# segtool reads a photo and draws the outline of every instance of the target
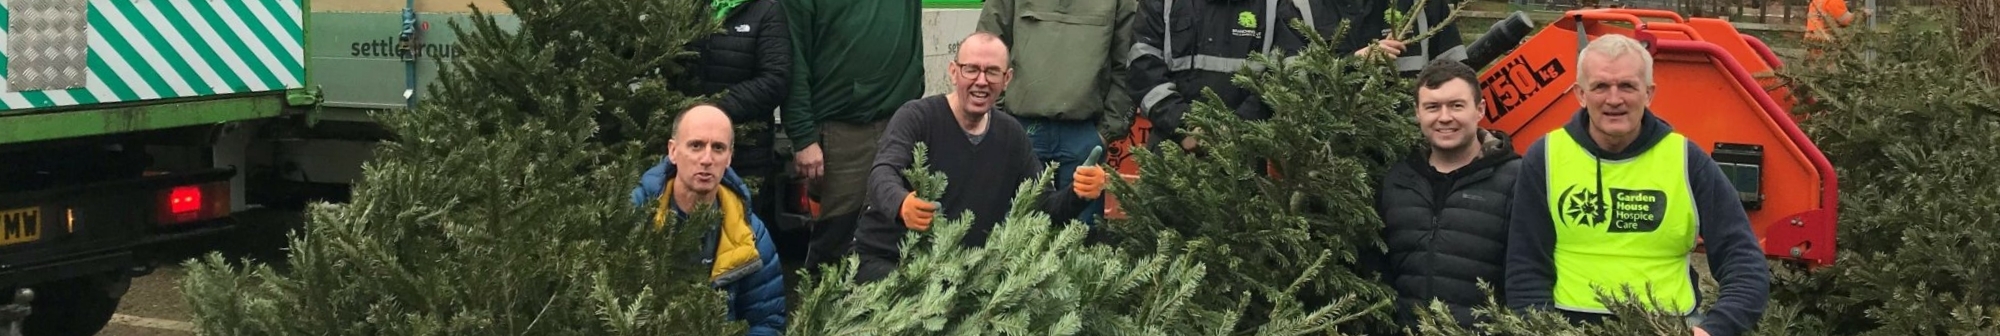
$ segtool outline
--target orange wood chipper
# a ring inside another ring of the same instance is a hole
[[[1720,19],[1684,18],[1671,11],[1632,9],[1573,10],[1518,44],[1511,52],[1473,66],[1484,67],[1480,84],[1485,105],[1482,127],[1513,135],[1517,152],[1525,151],[1536,139],[1560,127],[1582,107],[1573,92],[1577,56],[1585,42],[1605,34],[1626,35],[1647,43],[1655,58],[1655,82],[1658,87],[1651,105],[1651,110],[1712,155],[1736,188],[1767,257],[1818,266],[1830,265],[1835,259],[1837,181],[1833,166],[1796,125],[1790,112],[1792,96],[1769,76],[1760,76],[1784,65],[1759,39],[1739,32],[1729,23]],[[1132,147],[1144,145],[1151,124],[1137,117],[1131,137],[1112,144],[1110,164],[1127,179],[1138,179],[1138,167],[1130,155]],[[1106,218],[1122,218],[1114,196],[1107,199]]]

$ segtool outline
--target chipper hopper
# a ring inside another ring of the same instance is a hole
[[[1654,57],[1656,92],[1651,104],[1652,111],[1713,156],[1735,187],[1766,257],[1819,266],[1831,265],[1835,257],[1837,179],[1832,165],[1792,120],[1790,93],[1766,74],[1784,65],[1762,41],[1737,31],[1730,23],[1716,19],[1682,17],[1671,11],[1628,9],[1572,10],[1521,42],[1512,51],[1492,60],[1471,66],[1484,68],[1480,78],[1485,113],[1481,127],[1513,135],[1517,151],[1523,152],[1536,140],[1561,126],[1582,107],[1574,91],[1578,52],[1590,40],[1606,34],[1627,35],[1646,43]],[[1112,144],[1113,164],[1126,179],[1138,179],[1137,164],[1128,157],[1132,146],[1145,144],[1149,124],[1137,119],[1131,138]],[[1113,196],[1106,215],[1110,218],[1122,217]]]

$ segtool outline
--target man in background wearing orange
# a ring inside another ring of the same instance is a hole
[[[1806,26],[1805,36],[1808,40],[1821,41],[1831,41],[1831,36],[1825,21],[1832,19],[1841,27],[1849,26],[1857,20],[1871,14],[1865,9],[1850,11],[1845,0],[1812,0],[1809,5]]]

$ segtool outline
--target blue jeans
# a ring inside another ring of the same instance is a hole
[[[1044,163],[1053,161],[1058,165],[1055,174],[1055,182],[1050,188],[1069,188],[1076,168],[1085,162],[1093,148],[1104,145],[1095,121],[1068,121],[1023,117],[1017,117],[1029,134],[1038,161]],[[1091,201],[1077,219],[1088,225],[1094,225],[1096,219],[1104,214],[1104,201],[1100,198]],[[1100,164],[1106,158],[1099,157]]]

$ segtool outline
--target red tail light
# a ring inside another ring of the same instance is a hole
[[[202,207],[202,193],[200,188],[195,186],[174,187],[169,194],[168,204],[169,214],[181,214],[200,211]]]
[[[229,214],[230,192],[228,182],[214,182],[204,184],[177,186],[161,192],[157,209],[156,219],[159,225],[175,225],[219,218]]]

